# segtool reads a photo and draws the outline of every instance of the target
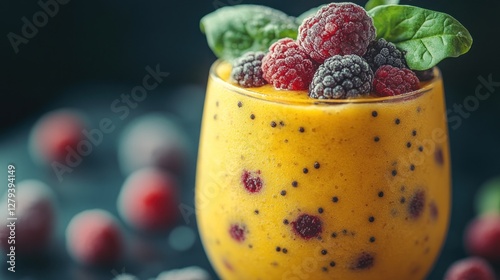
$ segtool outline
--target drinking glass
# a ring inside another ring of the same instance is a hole
[[[228,81],[231,66],[223,61],[216,61],[210,69],[200,138],[196,185],[196,214],[203,245],[212,264],[221,279],[423,279],[430,271],[442,247],[448,227],[450,211],[450,160],[443,84],[439,69],[434,69],[435,78],[421,85],[421,89],[403,95],[379,98],[372,97],[342,100],[311,100],[305,91],[279,91],[268,85],[258,88],[244,89]]]

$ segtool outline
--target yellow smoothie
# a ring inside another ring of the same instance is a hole
[[[246,89],[236,86],[229,81],[230,65],[217,61],[212,68],[207,89],[199,150],[196,189],[196,215],[203,244],[213,266],[222,279],[373,279],[424,279],[434,264],[445,238],[450,212],[450,164],[443,85],[438,69],[435,79],[422,85],[419,91],[392,97],[323,101],[308,98],[306,91],[279,91],[270,86]]]

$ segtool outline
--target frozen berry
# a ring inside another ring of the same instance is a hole
[[[41,252],[48,247],[52,239],[56,220],[54,198],[53,191],[45,184],[36,180],[23,180],[18,183],[15,189],[9,188],[2,198],[0,205],[0,219],[6,223],[0,227],[0,246],[7,254],[12,253],[10,246],[15,246],[14,254],[35,255]],[[12,208],[12,204],[8,206],[9,199],[16,200],[15,216],[18,220],[12,221],[6,220],[11,217],[7,209]],[[10,190],[16,190],[12,193]]]
[[[265,52],[248,52],[234,62],[231,74],[232,79],[237,82],[240,86],[247,87],[259,87],[267,83],[266,82],[263,77],[262,64],[262,60],[265,55]]]
[[[310,85],[309,92],[310,97],[318,99],[333,99],[350,98],[369,94],[371,90],[371,85],[373,77],[373,73],[371,69],[364,59],[356,55],[345,55],[347,56],[336,55],[326,60],[317,70]]]
[[[305,239],[310,239],[316,237],[320,235],[322,231],[322,223],[319,217],[311,215],[306,214],[302,214],[294,221],[291,224],[294,232],[300,236]]]
[[[189,156],[189,139],[174,119],[159,113],[151,113],[138,118],[133,121],[126,127],[119,140],[118,147],[118,156],[121,169],[124,174],[128,174],[140,168],[153,166],[178,173],[183,170],[187,163]]]
[[[328,58],[335,55],[346,55],[355,54],[361,56],[365,54],[369,43],[375,39],[375,29],[372,19],[362,7],[352,3],[332,3],[321,8],[315,15],[304,20],[299,29],[299,33],[297,39],[298,43],[310,56],[314,60],[320,64]]]
[[[378,96],[393,96],[398,95],[416,90],[419,88],[419,81],[415,74],[411,70],[398,68],[388,65],[383,65],[375,72],[375,76],[373,82],[373,86],[374,90]]]
[[[119,195],[117,204],[119,213],[123,220],[136,229],[145,230],[161,230],[171,227],[175,222],[178,217],[177,199],[177,184],[173,177],[168,173],[155,168],[145,168],[132,173],[126,180],[123,185]]]
[[[480,258],[474,257],[470,257],[455,262],[450,266],[444,276],[444,280],[496,280],[493,270],[488,263],[484,260]]]
[[[492,262],[500,264],[500,214],[495,213],[482,216],[479,217],[470,222],[465,231],[465,244],[468,251],[473,255],[481,257]]]
[[[432,80],[435,76],[434,73],[434,68],[429,69],[420,71],[416,70],[414,72],[418,78],[419,80],[423,82]]]
[[[74,216],[71,220],[66,230],[66,244],[68,252],[75,261],[85,265],[108,265],[117,261],[122,254],[124,245],[123,242],[122,232],[115,218],[109,212],[98,209],[84,211]]]
[[[188,267],[180,269],[176,269],[160,273],[156,279],[157,280],[210,280],[211,278],[209,274],[204,270],[201,268],[194,266],[190,266],[192,267]]]
[[[298,45],[295,41],[289,38],[284,38],[279,40],[270,46],[269,51],[264,57],[262,61],[262,67],[264,79],[278,89],[299,90],[307,89],[316,68],[315,64],[303,50]]]
[[[366,54],[363,56],[366,60],[374,72],[381,66],[386,65],[390,65],[397,68],[407,68],[407,67],[403,52],[400,51],[393,43],[389,42],[382,38],[377,40],[370,43],[367,50]]]
[[[82,132],[86,126],[86,121],[84,115],[77,111],[70,109],[62,109],[50,112],[40,118],[33,127],[30,134],[29,143],[29,151],[34,161],[41,164],[49,164],[55,161],[64,162],[69,153],[77,153],[78,149],[82,150],[86,154],[88,147],[78,147],[84,138],[84,134]]]

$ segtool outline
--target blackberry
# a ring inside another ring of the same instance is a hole
[[[366,61],[358,55],[336,55],[326,60],[317,70],[310,85],[309,92],[310,97],[318,99],[337,99],[355,97],[370,94],[372,82],[374,76],[373,72]]]
[[[398,49],[393,43],[389,42],[382,38],[377,40],[373,41],[369,44],[368,49],[366,53],[363,57],[367,61],[371,68],[374,73],[381,66],[386,65],[390,65],[394,67],[401,68],[408,68],[404,57],[404,53]]]
[[[231,73],[231,78],[238,83],[241,87],[258,87],[263,86],[266,82],[263,77],[262,64],[262,60],[265,55],[265,52],[246,52],[243,56],[239,58],[233,63],[233,67]]]
[[[434,77],[434,68],[430,68],[430,69],[420,71],[416,70],[414,70],[414,72],[418,78],[421,82],[428,81],[432,80]]]

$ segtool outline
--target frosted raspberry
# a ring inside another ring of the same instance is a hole
[[[415,74],[415,73],[408,69],[402,69],[398,68],[388,65],[384,65],[379,68],[375,73],[375,77],[373,81],[373,88],[378,96],[393,96],[398,95],[419,89],[419,80]]]
[[[316,62],[321,63],[328,58],[335,55],[345,55],[354,54],[362,56],[366,53],[369,43],[375,39],[376,34],[372,19],[361,6],[351,3],[332,3],[323,7],[313,16],[306,19],[299,28],[299,32],[297,41],[301,48],[305,50]]]
[[[307,89],[316,69],[315,64],[303,50],[298,45],[295,41],[289,38],[284,38],[274,43],[269,49],[269,54],[268,52],[262,61],[262,68],[264,75],[264,79],[278,89],[297,90]]]

